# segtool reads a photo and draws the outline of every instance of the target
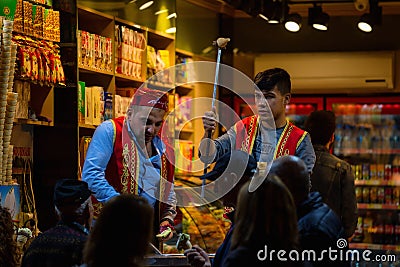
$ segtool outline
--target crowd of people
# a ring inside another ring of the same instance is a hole
[[[232,222],[223,242],[212,259],[198,244],[184,251],[189,265],[202,267],[263,266],[350,266],[348,261],[337,262],[327,259],[317,261],[312,259],[283,260],[271,251],[297,251],[312,250],[318,253],[331,247],[335,248],[338,239],[350,240],[356,226],[357,211],[353,174],[348,163],[332,155],[330,149],[334,141],[335,115],[328,111],[316,111],[310,114],[304,126],[304,130],[293,124],[286,118],[285,111],[291,97],[291,85],[290,76],[284,69],[274,68],[258,73],[254,80],[256,105],[258,114],[245,118],[238,122],[223,135],[213,140],[212,136],[217,124],[215,109],[207,112],[203,115],[204,137],[199,148],[199,158],[208,163],[215,162],[213,170],[200,178],[216,182],[214,189],[217,193],[225,192],[221,198],[227,212],[225,216]],[[97,127],[87,152],[81,179],[62,179],[55,184],[53,201],[59,220],[56,226],[38,235],[23,253],[23,257],[19,259],[11,216],[6,209],[0,207],[0,266],[44,267],[57,266],[97,267],[102,266],[145,266],[145,257],[160,240],[165,241],[173,237],[177,200],[174,189],[174,149],[159,135],[168,109],[168,96],[163,92],[139,87],[134,96],[126,116],[106,121]],[[263,139],[263,131],[270,131],[272,117],[276,137],[274,150],[270,150]],[[270,153],[272,160],[265,166],[262,161],[264,153]],[[251,184],[259,180],[256,190],[250,190]]]

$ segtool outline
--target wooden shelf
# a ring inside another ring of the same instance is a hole
[[[358,210],[359,209],[368,209],[385,210],[400,210],[400,205],[392,204],[379,204],[369,203],[357,203]]]
[[[340,152],[340,154],[346,155],[357,154],[379,154],[383,155],[400,154],[400,149],[341,149]]]
[[[97,127],[97,126],[89,124],[83,124],[79,123],[79,127],[89,129],[96,129]]]
[[[381,244],[363,243],[350,243],[349,246],[350,249],[362,249],[381,250],[385,250],[400,251],[400,246],[398,245],[387,245]]]
[[[182,49],[176,48],[175,50],[177,54],[182,55],[186,57],[192,58],[192,56],[193,58],[195,54],[193,53]]]
[[[400,186],[400,180],[378,180],[374,179],[376,180],[355,180],[355,185],[358,186],[362,185],[369,186]]]
[[[178,94],[183,95],[187,95],[195,89],[194,85],[186,84],[176,84],[175,90]]]
[[[115,75],[110,71],[106,71],[93,68],[81,65],[79,65],[79,70],[84,73],[95,74],[99,74],[104,75],[111,76]]]
[[[14,120],[15,125],[16,124],[21,124],[32,125],[49,126],[54,126],[54,122],[50,122],[38,121],[28,119],[16,118]]]
[[[140,79],[136,78],[132,76],[124,75],[126,74],[115,73],[116,81],[117,82],[131,82],[142,83],[144,82]]]

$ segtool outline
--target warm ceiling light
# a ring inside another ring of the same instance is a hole
[[[285,22],[285,27],[288,31],[293,32],[297,32],[300,30],[301,26],[302,19],[300,15],[297,13],[291,13],[293,14],[289,14]]]
[[[361,31],[366,32],[370,32],[372,31],[374,26],[377,25],[381,24],[382,14],[382,8],[378,7],[378,3],[377,2],[370,5],[370,12],[362,15],[358,23],[358,27]]]
[[[169,19],[173,18],[177,18],[177,14],[175,12],[170,14],[165,18]]]
[[[263,19],[267,21],[269,20],[265,15],[260,13],[258,16]]]
[[[372,31],[373,23],[371,20],[371,16],[370,18],[369,14],[363,14],[361,17],[359,22],[358,23],[358,27],[361,31],[366,32],[370,32]]]
[[[143,10],[149,8],[152,4],[153,6],[154,1],[148,1],[146,2],[139,7],[139,10]]]
[[[259,8],[258,16],[262,18],[267,21],[271,24],[277,24],[283,22],[284,18],[288,14],[288,10],[289,8],[286,2],[284,1],[262,0],[260,6],[260,10]]]
[[[159,15],[165,13],[169,12],[168,11],[168,9],[163,9],[161,10],[160,10],[154,13],[154,15]]]
[[[329,14],[322,12],[322,7],[318,6],[313,6],[315,7],[309,8],[309,19],[308,23],[314,28],[318,30],[325,31],[328,29]]]
[[[170,27],[172,28],[168,28],[165,32],[169,34],[176,33],[176,27]]]
[[[283,2],[274,1],[273,3],[273,7],[269,16],[268,17],[268,23],[273,24],[277,24],[283,21],[288,10],[288,5]]]

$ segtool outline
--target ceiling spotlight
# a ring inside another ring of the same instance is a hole
[[[362,15],[358,23],[358,27],[361,31],[366,32],[370,32],[372,31],[374,26],[377,25],[381,24],[382,16],[382,7],[379,7],[377,2],[373,3],[371,1],[370,6],[370,12]]]
[[[277,24],[281,22],[283,22],[284,19],[286,14],[288,13],[288,6],[287,4],[283,2],[276,1],[274,2],[273,3],[273,7],[271,11],[272,11],[269,17],[268,16],[269,21],[268,22],[272,24]]]
[[[271,24],[276,24],[280,23],[284,21],[285,17],[288,13],[289,8],[287,3],[285,2],[287,1],[269,0],[262,0],[260,6],[258,16],[262,18],[267,21]]]
[[[169,12],[168,11],[168,9],[160,9],[162,10],[158,10],[158,11],[153,14],[155,15],[159,15],[165,13]]]
[[[302,19],[300,15],[297,13],[291,13],[293,14],[289,14],[285,22],[285,27],[288,31],[293,32],[297,32],[300,30],[301,26]]]
[[[177,14],[175,12],[170,14],[165,18],[169,19],[173,18],[177,18]]]
[[[177,33],[176,32],[176,27],[172,27],[165,30],[165,32],[169,34]]]
[[[153,6],[154,1],[148,1],[144,3],[139,7],[139,10],[143,10],[149,8],[152,4]]]
[[[309,25],[312,25],[312,27],[318,30],[325,31],[329,28],[328,27],[329,16],[327,13],[323,12],[322,11],[322,7],[318,6],[313,6],[315,7],[309,8],[309,22],[308,20]]]

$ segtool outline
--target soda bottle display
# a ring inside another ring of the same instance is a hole
[[[400,213],[399,210],[396,214],[394,229],[394,234],[395,240],[394,240],[396,245],[400,245]]]
[[[363,233],[364,237],[363,239],[363,243],[372,243],[372,238],[371,231],[373,228],[373,219],[371,214],[372,213],[368,211],[366,215],[363,220]]]
[[[363,232],[363,218],[362,216],[358,216],[356,230],[355,228],[354,237],[352,240],[352,242],[359,242],[357,243],[363,242],[364,237]],[[399,229],[400,231],[400,226]]]
[[[384,231],[385,227],[383,219],[381,214],[378,214],[375,221],[374,220],[374,225],[372,230],[371,233],[372,238],[372,242],[378,244],[382,244],[383,242]]]
[[[392,219],[393,215],[392,212],[390,212],[386,215],[385,219],[384,232],[384,238],[383,240],[385,244],[394,244],[394,228]]]

